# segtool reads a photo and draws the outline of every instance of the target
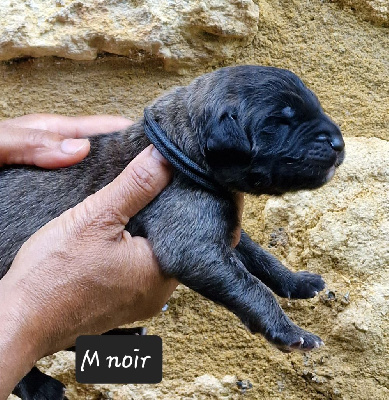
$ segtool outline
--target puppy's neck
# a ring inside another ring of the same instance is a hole
[[[176,146],[187,156],[199,165],[204,168],[205,166],[204,158],[200,150],[197,133],[193,131],[186,102],[186,97],[187,87],[180,87],[160,98],[153,104],[149,108],[153,115],[153,117],[161,128],[165,131],[166,135],[171,142]]]

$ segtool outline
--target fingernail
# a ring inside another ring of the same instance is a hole
[[[61,143],[61,151],[66,154],[73,155],[74,155],[86,146],[88,145],[88,140],[86,139],[64,139]]]
[[[152,157],[163,163],[168,164],[168,162],[154,146],[152,146],[152,150],[151,153]]]

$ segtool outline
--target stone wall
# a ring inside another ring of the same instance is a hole
[[[356,12],[362,18],[375,24],[384,26],[389,27],[389,0],[335,0],[346,8]]]
[[[30,0],[22,1],[7,1],[0,8],[0,20],[4,21],[0,26],[0,60],[6,60],[17,57],[30,56],[36,57],[52,55],[79,60],[93,60],[100,52],[127,56],[136,59],[153,58],[162,59],[166,69],[175,69],[194,64],[214,64],[222,60],[231,59],[236,49],[249,43],[253,38],[257,30],[258,20],[258,7],[252,0],[233,0],[228,2],[220,0],[184,1],[158,0],[133,0],[128,2],[113,0],[88,0],[84,1],[72,0]]]

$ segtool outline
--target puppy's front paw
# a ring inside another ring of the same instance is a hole
[[[301,271],[293,274],[293,280],[294,284],[290,291],[289,296],[292,299],[304,299],[311,298],[317,295],[320,291],[324,289],[325,283],[321,276],[317,274],[310,273],[306,271]]]
[[[294,351],[307,352],[320,347],[324,345],[324,342],[317,336],[302,329],[297,326],[291,326],[288,330],[284,331],[268,333],[267,339],[280,350],[287,353]]]

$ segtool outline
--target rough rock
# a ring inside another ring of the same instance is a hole
[[[135,0],[127,2],[115,0],[88,0],[84,1],[72,0],[20,0],[14,1],[4,0],[0,8],[0,60],[8,60],[16,57],[31,56],[35,57],[52,55],[79,60],[92,60],[100,53],[104,52],[127,56],[138,61],[148,57],[162,58],[166,68],[176,68],[199,63],[212,64],[231,58],[237,48],[243,46],[252,40],[257,30],[259,12],[258,7],[252,0],[234,0],[230,1],[218,0],[182,1],[176,2],[168,0]]]
[[[193,399],[204,400],[210,398],[216,399],[225,398],[231,400],[240,398],[239,394],[243,392],[239,387],[239,381],[236,376],[226,375],[219,379],[212,375],[204,374],[195,378],[190,382],[184,381],[178,377],[172,380],[164,379],[162,383],[157,385],[112,385],[106,384],[67,386],[66,395],[69,399],[76,400],[82,398],[95,399],[130,400],[154,400]],[[59,352],[54,356],[48,357],[38,363],[42,371],[54,376],[64,382],[74,381],[74,375],[71,371],[75,361],[75,355],[69,352]],[[17,396],[10,396],[8,400],[17,400]]]
[[[336,265],[339,271],[362,278],[369,284],[389,265],[389,248],[388,244],[389,230],[389,165],[386,158],[389,153],[389,145],[387,141],[374,138],[347,138],[346,161],[339,169],[336,180],[315,191],[304,191],[293,194],[287,194],[279,198],[274,197],[268,200],[264,209],[263,222],[264,226],[263,235],[275,235],[279,237],[277,243],[283,248],[287,261],[293,264],[302,265],[325,271],[328,265]],[[282,231],[269,232],[275,227],[281,227]]]
[[[355,11],[364,19],[370,21],[379,25],[389,26],[389,0],[334,0],[345,6]]]

